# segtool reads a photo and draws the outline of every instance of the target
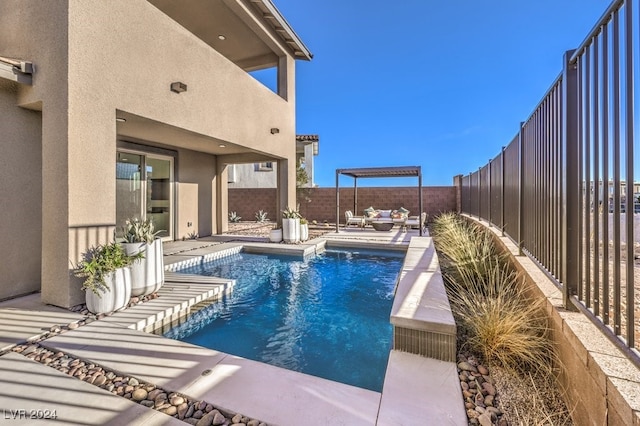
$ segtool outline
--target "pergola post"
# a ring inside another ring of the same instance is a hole
[[[336,231],[338,234],[339,230],[339,217],[340,207],[339,186],[339,176],[341,171],[339,170],[340,169],[336,170]]]
[[[356,217],[358,215],[357,204],[357,178],[354,178],[354,208],[353,213]]]
[[[420,220],[419,229],[419,235],[423,237],[423,229],[422,216],[423,210],[422,189],[422,178],[421,171],[418,172],[419,190],[418,198],[419,202],[419,222]]]

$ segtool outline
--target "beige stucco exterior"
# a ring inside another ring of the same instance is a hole
[[[175,238],[194,231],[202,236],[226,230],[226,164],[251,161],[277,161],[284,165],[279,188],[281,206],[295,205],[295,167],[285,166],[295,162],[295,59],[285,42],[281,42],[244,0],[218,0],[220,7],[238,14],[254,28],[256,39],[265,40],[279,59],[281,89],[279,96],[258,82],[245,71],[147,0],[88,1],[84,0],[2,0],[0,10],[0,56],[23,58],[33,62],[36,69],[31,86],[14,83],[0,85],[0,112],[20,119],[3,124],[18,143],[8,141],[5,151],[13,151],[17,161],[27,156],[20,170],[2,168],[2,192],[12,192],[15,188],[4,178],[28,171],[32,184],[23,200],[28,228],[35,234],[18,251],[21,258],[41,253],[36,265],[24,266],[16,261],[0,279],[0,300],[41,288],[44,302],[69,307],[84,301],[75,278],[69,270],[88,246],[112,240],[116,222],[115,160],[117,147],[132,143],[142,148],[160,148],[173,153],[175,160]],[[169,90],[171,82],[185,82],[188,91],[178,94]],[[18,228],[17,220],[3,216],[1,229]],[[4,231],[2,238],[12,245],[20,237]],[[116,117],[124,117],[127,122],[116,122]],[[191,7],[198,7],[199,1],[192,0]],[[27,153],[27,144],[37,148]],[[15,284],[29,280],[29,286]],[[276,126],[280,133],[269,133]]]

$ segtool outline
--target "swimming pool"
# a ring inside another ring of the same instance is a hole
[[[391,346],[392,330],[389,318],[393,297],[394,286],[404,258],[404,252],[329,250],[322,254],[306,260],[285,256],[241,253],[185,269],[178,272],[237,279],[234,291],[220,302],[212,304],[192,315],[187,321],[163,334],[168,337],[285,368],[380,392]]]

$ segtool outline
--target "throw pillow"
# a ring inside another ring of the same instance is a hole
[[[371,206],[370,207],[364,210],[364,215],[369,218],[371,218],[375,217],[377,213],[375,209]]]

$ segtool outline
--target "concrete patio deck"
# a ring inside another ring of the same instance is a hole
[[[196,399],[202,399],[231,412],[237,412],[273,424],[415,425],[434,424],[467,425],[455,364],[395,351],[391,352],[382,394],[295,372],[142,332],[154,324],[173,320],[178,313],[206,298],[218,296],[233,288],[231,280],[195,278],[187,279],[167,271],[166,282],[160,292],[160,297],[42,341],[41,346],[67,353]],[[96,387],[69,377],[17,354],[10,352],[0,356],[0,408],[6,414],[17,409],[57,410],[58,422],[71,424],[185,424],[170,417],[108,393]],[[39,303],[39,294],[0,303],[0,344],[5,350],[16,343],[27,341],[55,327],[82,319],[81,315]],[[303,256],[321,249],[325,245],[405,249],[417,232],[379,232],[370,230],[349,229],[298,245],[250,243],[253,249],[282,251]],[[228,242],[229,236],[220,240],[216,237],[165,244],[165,264],[169,267],[186,262],[199,262],[220,252],[246,244],[241,241]]]

